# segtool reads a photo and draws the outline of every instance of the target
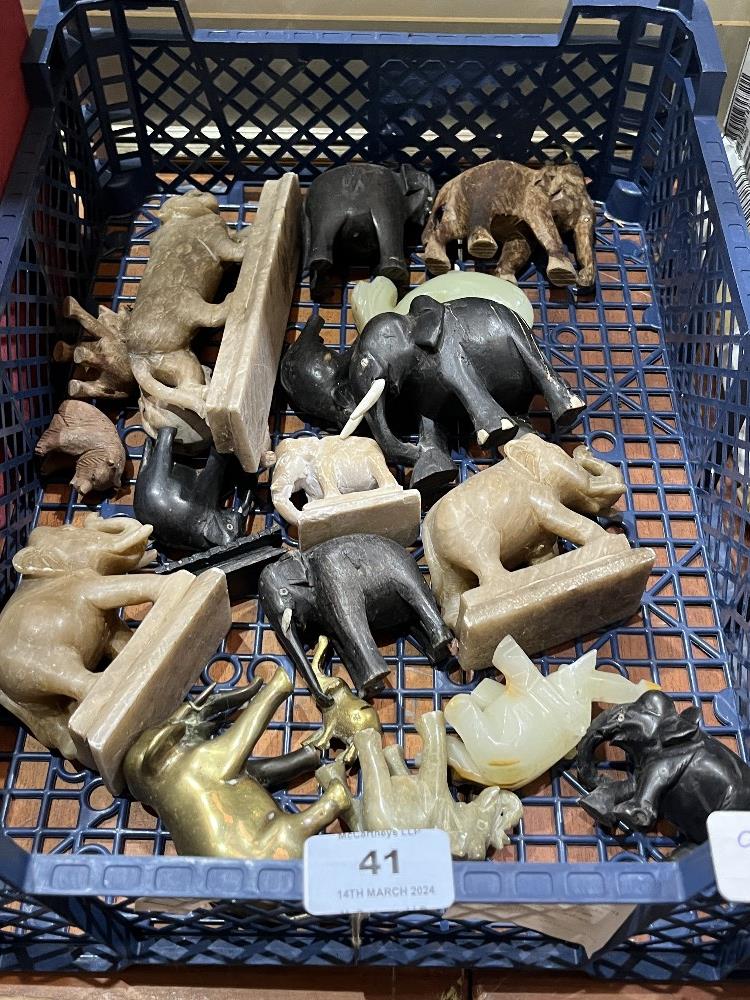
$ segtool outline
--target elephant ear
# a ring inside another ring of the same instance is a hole
[[[676,713],[672,716],[665,719],[660,727],[660,737],[662,745],[666,746],[685,741],[695,736],[699,729],[699,722],[701,715],[700,707],[692,706],[680,714]]]
[[[16,572],[27,578],[54,577],[63,574],[68,568],[68,561],[63,554],[53,549],[44,549],[32,545],[21,550],[13,556],[12,563]]]
[[[415,319],[412,328],[412,339],[416,346],[431,352],[436,352],[439,348],[443,339],[445,308],[443,304],[426,295],[419,295],[411,302],[410,315]]]
[[[420,190],[424,185],[424,175],[411,164],[402,164],[400,168],[400,177],[403,191],[405,195],[413,194]]]

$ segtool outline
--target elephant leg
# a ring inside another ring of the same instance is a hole
[[[356,589],[358,583],[341,580],[339,586],[341,599],[337,599],[336,591],[327,587],[328,600],[323,631],[330,635],[332,644],[348,671],[361,697],[380,689],[389,674],[389,667],[379,650],[372,635],[367,617],[364,595]]]
[[[518,236],[508,240],[503,244],[497,267],[495,271],[496,276],[515,283],[518,275],[527,264],[531,256],[531,247],[529,243],[524,237]]]
[[[419,490],[427,507],[448,486],[456,479],[456,467],[452,460],[450,447],[443,432],[433,420],[426,417],[421,417],[418,445],[419,456],[412,472],[410,486]]]
[[[553,218],[548,200],[537,188],[533,188],[533,197],[528,196],[524,201],[522,216],[528,224],[537,240],[548,254],[547,277],[551,283],[560,287],[576,283],[576,273]]]
[[[49,679],[49,691],[59,696],[69,698],[80,703],[92,689],[101,675],[87,668],[78,650],[70,646],[57,646],[48,651],[45,656],[45,670]]]
[[[581,798],[580,804],[584,810],[598,822],[604,825],[610,825],[613,821],[612,812],[620,803],[624,803],[632,797],[635,790],[635,780],[631,775],[623,780],[603,780],[593,791]]]
[[[452,267],[451,261],[447,254],[446,247],[447,240],[443,241],[435,230],[429,237],[424,248],[424,254],[425,266],[430,273],[437,275],[450,271]]]
[[[82,594],[93,606],[105,611],[157,601],[161,592],[168,583],[169,578],[146,574],[139,576],[119,576],[95,578],[83,585]]]
[[[373,730],[366,730],[356,734],[354,738],[361,770],[362,784],[361,808],[363,824],[369,829],[387,829],[392,826],[394,813],[398,808],[395,798],[391,774],[382,747],[381,735]]]
[[[392,210],[386,215],[376,211],[372,214],[373,223],[377,234],[379,247],[379,260],[376,274],[387,278],[393,282],[399,290],[406,290],[410,282],[410,271],[404,256],[404,236],[403,225],[400,218]]]
[[[229,456],[218,452],[212,446],[205,465],[196,478],[192,494],[192,502],[211,508],[217,508],[225,478],[226,469],[229,461]]]
[[[368,463],[368,472],[371,478],[379,489],[391,489],[398,488],[398,484],[383,458],[379,454],[371,457]]]
[[[284,817],[286,821],[295,827],[306,838],[321,832],[351,806],[351,797],[345,785],[340,780],[334,780],[329,785],[327,789],[316,802],[292,816]]]
[[[416,564],[410,559],[407,572],[396,577],[393,582],[394,587],[402,599],[412,610],[417,620],[413,629],[423,641],[428,658],[435,664],[442,664],[452,655],[454,638],[450,630],[443,621],[435,606],[433,596]]]
[[[330,273],[333,267],[333,249],[335,239],[343,221],[342,217],[333,213],[327,214],[316,212],[310,222],[310,245],[308,262],[311,296],[315,301],[328,292],[330,285]]]
[[[524,323],[513,314],[513,341],[538,391],[544,396],[555,424],[562,430],[569,428],[585,408],[585,403],[567,384],[557,373],[541,350],[532,333]]]
[[[339,485],[335,459],[331,460],[325,459],[319,462],[315,471],[317,480],[323,497],[336,496],[342,494]]]
[[[447,384],[466,410],[474,426],[478,444],[484,448],[496,447],[506,443],[514,437],[517,431],[517,423],[490,394],[479,374],[465,356],[459,351],[454,358],[445,358],[441,368],[441,374]]]
[[[588,221],[582,220],[577,223],[573,231],[574,241],[579,268],[577,279],[579,288],[590,288],[594,286],[596,273],[594,257],[594,223],[592,219]]]
[[[214,249],[222,261],[233,263],[240,263],[243,261],[247,246],[246,238],[240,238],[236,240],[227,235],[216,242]]]
[[[540,527],[549,532],[573,543],[578,546],[582,546],[600,539],[606,532],[597,522],[565,507],[562,503],[552,504],[539,503],[532,498],[531,502]]]
[[[683,771],[683,767],[675,773],[671,768],[665,768],[663,758],[657,755],[656,759],[641,768],[635,779],[635,788],[630,798],[624,802],[621,800],[612,811],[614,818],[637,830],[645,831],[654,824],[658,816],[660,801],[665,792],[681,778]],[[686,751],[686,764],[689,759],[689,751]]]
[[[184,341],[186,347],[192,338],[192,332],[198,327],[204,327],[213,328],[221,326],[226,323],[231,302],[231,292],[221,303],[208,303],[195,291],[183,293],[180,306],[180,316],[188,331]]]

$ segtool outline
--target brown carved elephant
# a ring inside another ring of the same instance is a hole
[[[105,490],[112,487],[119,488],[127,457],[124,447],[115,427],[109,418],[94,406],[79,400],[65,400],[53,417],[48,428],[41,436],[35,449],[35,454],[43,459],[42,468],[43,473],[52,472],[68,455],[76,459],[75,473],[70,483],[82,496],[93,490]]]
[[[452,266],[445,247],[454,240],[465,239],[468,253],[479,259],[490,259],[502,247],[495,273],[506,280],[515,281],[517,273],[530,259],[534,242],[538,242],[548,254],[547,277],[554,286],[575,284],[587,288],[594,285],[595,271],[593,252],[595,208],[586,191],[586,179],[577,164],[550,164],[537,168],[508,161],[497,160],[471,168],[444,185],[435,200],[431,215],[423,232],[426,266],[434,274],[448,272]],[[577,274],[562,240],[561,233],[572,232],[580,269]]]
[[[606,534],[603,528],[586,515],[595,515],[612,506],[626,490],[619,469],[593,456],[585,446],[576,447],[572,457],[556,445],[530,434],[504,445],[505,460],[473,476],[442,498],[427,514],[421,532],[432,588],[438,598],[444,620],[452,629],[456,624],[461,594],[470,589],[501,582],[509,572],[522,565],[549,557],[559,536],[581,546]]]

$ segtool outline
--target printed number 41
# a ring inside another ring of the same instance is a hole
[[[377,852],[372,849],[363,859],[359,865],[359,870],[370,871],[373,875],[377,875],[382,866],[378,861]],[[392,869],[392,874],[399,874],[398,852],[395,848],[383,857],[383,862],[390,860]]]

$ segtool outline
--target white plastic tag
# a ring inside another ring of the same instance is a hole
[[[729,902],[744,903],[750,902],[750,811],[717,811],[710,814],[707,821],[710,849],[719,893]]]
[[[305,841],[304,860],[304,907],[310,913],[316,915],[446,909],[454,902],[455,893],[449,836],[443,830],[418,830],[371,832],[316,836]]]

